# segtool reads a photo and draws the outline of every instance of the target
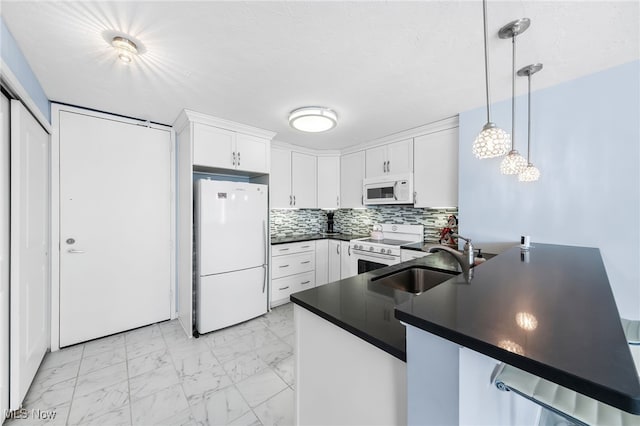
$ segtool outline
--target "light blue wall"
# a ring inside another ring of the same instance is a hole
[[[35,103],[46,119],[50,122],[50,103],[38,80],[29,65],[16,41],[8,29],[2,17],[0,15],[0,55],[3,61],[17,78]]]
[[[621,315],[640,319],[640,60],[532,93],[532,160],[542,173],[538,183],[519,183],[516,177],[499,175],[499,159],[479,160],[472,157],[471,144],[486,120],[485,110],[481,108],[460,114],[459,199],[460,233],[479,242],[478,246],[488,242],[517,242],[520,235],[527,234],[535,242],[598,247],[601,252]],[[516,148],[526,156],[526,95],[517,99]],[[509,132],[511,119],[510,100],[493,105],[492,120]],[[516,82],[526,87],[526,77]],[[536,76],[532,80],[535,89]]]

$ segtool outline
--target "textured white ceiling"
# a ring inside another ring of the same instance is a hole
[[[276,140],[314,148],[337,149],[432,122],[484,104],[484,82],[482,36],[482,5],[480,1],[346,2],[215,2],[211,1],[113,2],[38,2],[2,0],[2,15],[50,99],[100,110],[171,124],[181,109],[186,108],[277,132]],[[518,38],[517,68],[535,62],[544,62],[544,71],[535,77],[534,88],[545,87],[640,58],[640,14],[638,1],[506,1],[490,1],[489,16],[492,92],[494,102],[511,96],[511,42],[497,38],[498,28],[515,18],[528,17],[533,21],[529,30]],[[294,108],[311,105],[329,106],[337,111],[340,120],[337,128],[324,134],[305,134],[289,128],[286,115]],[[128,34],[142,46],[143,53],[129,66],[121,64],[107,41],[115,34]],[[526,79],[518,79],[518,92],[526,92]]]

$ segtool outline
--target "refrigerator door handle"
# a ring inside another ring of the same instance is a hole
[[[267,281],[268,277],[267,278],[268,272],[268,248],[267,237],[268,235],[267,224],[266,220],[263,220],[264,240],[264,274],[263,287],[262,292],[265,293]]]

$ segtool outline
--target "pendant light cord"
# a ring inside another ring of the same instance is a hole
[[[527,153],[527,160],[528,164],[531,164],[530,155],[530,150],[531,128],[531,73],[530,71],[527,75],[528,79],[528,126]]]
[[[486,91],[487,113],[487,123],[491,123],[490,112],[490,86],[489,63],[488,40],[487,8],[487,0],[483,0],[483,15],[484,37],[485,66]]]
[[[511,142],[512,148],[511,146],[512,151],[515,150],[515,92],[516,70],[515,72],[516,54],[516,36],[515,33],[512,37],[512,127]]]

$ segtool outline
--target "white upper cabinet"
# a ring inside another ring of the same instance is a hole
[[[222,129],[198,123],[195,123],[193,134],[193,164],[201,166],[222,168],[229,169],[235,168],[233,161],[232,154],[235,150],[236,138],[236,133],[232,131]]]
[[[363,202],[363,179],[365,175],[365,151],[359,151],[354,153],[343,155],[340,159],[340,204],[341,208],[359,208],[364,207]]]
[[[268,173],[269,169],[269,157],[270,145],[268,140],[255,136],[238,133],[236,136],[236,147],[235,152],[236,168],[240,170],[245,170],[253,172],[257,172]]]
[[[413,171],[413,138],[400,141],[369,149],[366,150],[366,172],[365,176],[368,178],[377,177],[389,174],[394,175]]]
[[[292,177],[291,192],[293,199],[293,203],[292,207],[297,208],[317,208],[317,173],[316,156],[296,152],[292,152],[291,159],[291,175]]]
[[[270,208],[317,208],[317,174],[316,156],[295,152],[285,148],[273,147],[271,151],[270,198]]]
[[[452,207],[458,205],[458,127],[415,137],[415,168],[414,175],[415,207]]]
[[[192,165],[198,167],[212,169],[234,170],[236,175],[244,171],[248,175],[252,176],[268,174],[270,167],[270,144],[274,133],[253,127],[220,119],[185,109],[180,115],[173,126],[177,133],[185,135],[184,130],[187,125],[191,125]],[[178,143],[190,143],[183,140]]]
[[[318,170],[317,177],[318,199],[317,204],[317,208],[336,208],[340,207],[340,156],[319,156],[317,159],[317,166]]]
[[[292,207],[291,178],[291,151],[286,149],[274,148],[271,149],[271,169],[269,189],[270,193],[270,208],[288,208]]]

